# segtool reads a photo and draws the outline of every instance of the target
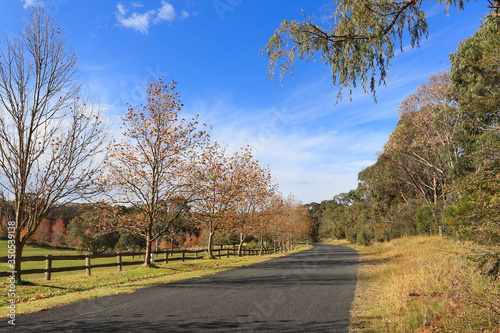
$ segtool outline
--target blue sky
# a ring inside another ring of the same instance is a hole
[[[457,14],[454,7],[445,15],[443,5],[425,3],[429,26],[429,37],[418,50],[408,47],[393,60],[387,87],[379,87],[376,105],[371,96],[356,90],[350,104],[347,95],[341,103],[335,104],[337,90],[332,84],[330,69],[321,63],[296,63],[293,80],[290,76],[282,82],[271,82],[267,76],[267,57],[258,55],[282,19],[302,19],[301,9],[320,19],[330,1],[262,0],[145,0],[141,1],[91,0],[0,0],[0,30],[9,33],[18,33],[30,7],[40,1],[54,15],[67,34],[67,41],[79,51],[81,74],[87,95],[102,104],[111,123],[116,124],[126,111],[127,103],[137,105],[143,103],[147,83],[160,77],[165,81],[176,80],[185,106],[183,112],[190,115],[199,114],[201,121],[213,126],[211,137],[228,144],[233,151],[245,144],[251,145],[261,165],[269,165],[284,194],[292,193],[305,203],[330,199],[336,194],[357,188],[357,173],[374,162],[397,122],[397,108],[401,101],[415,90],[430,75],[449,69],[449,54],[455,51],[459,41],[473,34],[479,27],[482,18],[488,13],[486,1],[466,3],[464,12]]]

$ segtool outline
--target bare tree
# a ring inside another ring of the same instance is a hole
[[[66,46],[64,33],[53,19],[39,7],[32,10],[30,18],[19,35],[12,37],[4,36],[0,51],[0,189],[14,205],[15,237],[15,262],[16,280],[21,281],[21,259],[23,248],[26,242],[36,231],[47,211],[55,206],[77,200],[84,195],[94,193],[95,180],[100,168],[98,157],[104,150],[104,137],[99,108],[93,104],[88,105],[79,97],[81,82],[78,75],[78,61],[77,54]]]

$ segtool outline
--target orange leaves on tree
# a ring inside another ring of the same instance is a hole
[[[50,245],[54,247],[61,246],[65,244],[66,234],[66,227],[62,219],[57,219],[53,226],[52,227],[52,234],[51,238]]]

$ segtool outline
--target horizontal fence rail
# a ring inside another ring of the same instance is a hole
[[[112,267],[116,266],[118,271],[122,271],[123,266],[135,265],[139,265],[144,263],[145,252],[134,252],[132,253],[92,254],[78,255],[58,255],[30,256],[22,257],[22,262],[36,262],[45,261],[45,268],[29,269],[20,271],[22,275],[45,273],[45,280],[50,280],[52,273],[85,270],[87,276],[91,275],[91,270],[95,268]],[[203,258],[200,253],[204,254],[208,251],[205,249],[200,249],[196,250],[183,250],[151,251],[151,263],[162,262],[165,264],[172,261],[178,261],[195,260]],[[225,248],[227,249],[213,249],[211,254],[219,259],[223,256],[229,258],[231,255],[235,257],[238,254],[236,249]],[[67,261],[69,260],[85,261],[85,265],[62,267],[53,267],[53,263],[59,261]],[[116,257],[116,263],[91,264],[91,259],[110,258]],[[261,251],[257,250],[242,249],[241,256],[248,256],[259,255]],[[134,258],[136,255],[143,260],[123,261],[123,257],[130,257]],[[0,277],[12,276],[12,272],[0,272]],[[0,257],[0,263],[7,263],[10,259],[7,257]],[[269,250],[262,250],[262,255],[272,254],[275,251]],[[163,253],[163,258],[157,257]],[[181,256],[173,256],[178,253]]]

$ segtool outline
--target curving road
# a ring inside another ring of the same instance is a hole
[[[261,263],[208,276],[139,290],[131,294],[115,295],[89,300],[17,317],[15,331],[32,332],[217,332],[348,332],[350,312],[357,280],[358,256],[355,250],[346,247],[329,245],[318,245],[311,249]]]

